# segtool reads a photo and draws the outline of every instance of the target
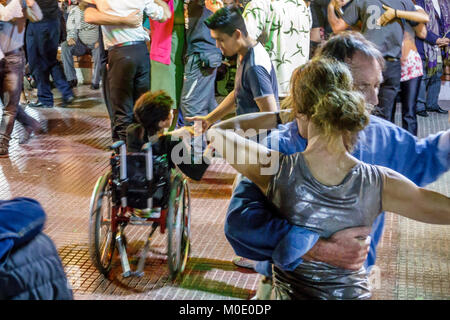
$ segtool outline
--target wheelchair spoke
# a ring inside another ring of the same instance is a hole
[[[110,243],[112,233],[107,233],[107,237],[105,242],[102,245],[102,254],[101,252],[100,260],[103,262],[105,258],[105,254],[108,252],[108,260],[110,254],[109,250],[107,252],[107,249],[109,249],[109,246],[108,244]]]

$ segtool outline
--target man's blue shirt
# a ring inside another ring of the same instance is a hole
[[[236,254],[253,260],[262,261],[268,260],[287,270],[294,270],[302,261],[301,257],[313,247],[319,237],[316,233],[298,226],[290,225],[286,220],[276,217],[270,203],[257,187],[247,179],[243,179],[235,189],[228,209],[225,225],[225,233]],[[450,168],[449,150],[438,150],[438,143],[442,133],[435,134],[420,140],[406,131],[389,122],[375,116],[371,116],[369,125],[361,132],[353,154],[358,159],[367,163],[388,167],[404,175],[418,185],[423,186],[436,180],[439,176]],[[272,131],[266,140],[266,144],[271,148],[286,154],[291,154],[304,151],[308,141],[299,135],[296,120],[283,125],[279,125],[277,130]],[[371,238],[371,247],[365,265],[369,267],[375,264],[376,254],[376,246],[381,238],[384,225],[384,213],[378,216],[372,227]]]

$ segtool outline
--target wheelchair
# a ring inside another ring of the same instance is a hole
[[[175,279],[177,275],[183,272],[187,262],[190,251],[190,196],[188,183],[182,174],[171,168],[166,155],[159,156],[153,155],[152,148],[150,143],[145,144],[140,153],[128,153],[124,141],[118,141],[109,148],[113,151],[110,160],[111,170],[99,178],[93,190],[90,206],[89,243],[90,255],[95,266],[105,277],[109,275],[116,247],[121,263],[124,278],[131,276],[142,276],[147,255],[150,249],[151,238],[158,227],[163,235],[168,230],[167,243],[167,259],[171,280]],[[123,231],[129,225],[152,226],[139,258],[136,271],[131,270],[126,248],[126,239]]]

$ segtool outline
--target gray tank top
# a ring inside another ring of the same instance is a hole
[[[279,215],[293,224],[312,230],[324,238],[328,238],[336,232],[348,228],[364,226],[371,227],[377,215],[382,211],[381,197],[383,185],[383,175],[380,168],[360,162],[348,173],[340,184],[333,186],[327,186],[314,179],[301,152],[290,155],[281,155],[279,169],[276,175],[272,178],[267,191],[267,196],[279,210]],[[324,263],[303,261],[293,272],[286,272],[274,266],[275,293],[279,298],[304,299],[368,299],[371,295],[366,271],[363,267],[359,271],[344,270]]]

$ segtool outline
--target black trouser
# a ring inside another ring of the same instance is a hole
[[[420,83],[422,77],[420,76],[407,81],[401,82],[401,87],[400,96],[402,108],[402,127],[408,131],[412,134],[417,136],[417,127],[416,104],[416,100],[418,95],[418,91]]]
[[[135,101],[144,93],[150,90],[150,62],[148,50],[146,44],[140,44],[110,48],[108,54],[108,88],[111,107],[112,121],[113,141],[121,140],[126,141],[126,129],[133,121],[133,109]]]
[[[373,113],[376,115],[394,123],[395,121],[394,117],[395,113],[395,101],[396,97],[399,92],[400,88],[401,68],[401,61],[391,61],[385,60],[386,64],[383,73],[383,78],[384,80],[380,87],[378,98],[379,100],[378,106],[376,106]]]

